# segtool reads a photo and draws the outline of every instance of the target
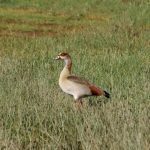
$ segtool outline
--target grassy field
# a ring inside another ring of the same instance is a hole
[[[48,0],[0,0],[0,149],[3,150],[45,150],[110,150],[150,150],[150,17],[150,4],[149,0],[91,0],[64,0],[60,1]],[[73,104],[73,98],[67,95],[61,91],[58,85],[59,74],[63,67],[63,63],[51,59],[61,51],[66,51],[72,56],[73,62],[72,72],[77,75],[84,76],[92,82],[106,90],[111,94],[111,100],[101,97],[84,98],[84,107],[80,111],[76,111]],[[92,99],[92,105],[89,105],[89,99]]]

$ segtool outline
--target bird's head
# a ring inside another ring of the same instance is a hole
[[[66,60],[71,58],[69,54],[65,52],[61,52],[63,53],[60,53],[53,59],[58,60]]]

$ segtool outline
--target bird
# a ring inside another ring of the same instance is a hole
[[[63,60],[65,63],[64,67],[60,74],[59,79],[59,85],[63,92],[67,93],[68,94],[73,96],[74,98],[74,102],[78,104],[78,105],[82,105],[82,98],[89,96],[102,96],[102,95],[108,98],[110,98],[110,94],[106,91],[89,82],[89,81],[81,77],[76,76],[71,74],[72,62],[71,56],[67,53],[65,52],[61,52],[53,59],[58,60]]]

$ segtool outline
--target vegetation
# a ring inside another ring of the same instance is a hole
[[[98,150],[146,150],[150,149],[150,68],[150,33],[150,21],[149,16],[150,4],[149,0],[105,0],[101,1],[93,0],[68,0],[57,1],[51,0],[21,0],[0,0],[0,85],[0,149],[17,150],[23,149],[27,150],[32,149],[49,149]],[[59,74],[63,66],[63,62],[58,62],[51,59],[61,51],[69,52],[73,60],[73,68],[72,72],[78,75],[84,76],[92,82],[108,91],[111,95],[110,101],[103,97],[97,97],[85,98],[83,108],[78,112],[74,107],[73,98],[67,95],[61,91],[58,85]],[[92,101],[89,106],[89,99]]]

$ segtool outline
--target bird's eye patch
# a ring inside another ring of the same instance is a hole
[[[57,56],[66,56],[68,54],[64,53],[61,53]]]

